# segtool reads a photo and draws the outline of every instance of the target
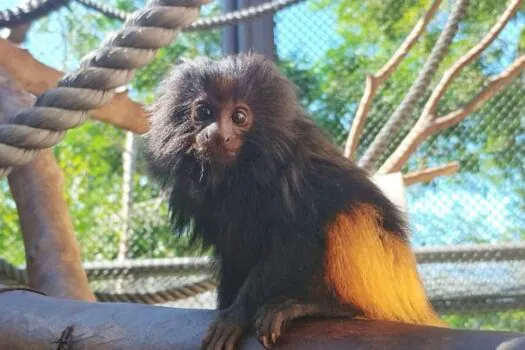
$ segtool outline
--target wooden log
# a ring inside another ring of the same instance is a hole
[[[0,292],[0,349],[92,349],[103,350],[108,349],[149,350],[197,349],[208,327],[216,315],[216,311],[189,309],[181,309],[125,303],[96,303],[42,296],[34,293],[21,291]],[[525,334],[509,332],[463,330],[417,326],[392,322],[339,319],[304,319],[292,323],[276,349],[301,349],[305,350],[324,349],[338,350],[347,349],[433,350],[450,349],[473,350],[516,350],[525,348]],[[263,350],[254,336],[248,335],[240,344],[239,350]],[[57,346],[60,338],[62,347]]]

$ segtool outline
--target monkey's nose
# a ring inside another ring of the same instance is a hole
[[[209,128],[204,134],[204,135],[206,142],[211,142],[209,141],[216,142],[222,142],[228,145],[231,141],[232,137],[229,133],[222,132],[214,128]]]

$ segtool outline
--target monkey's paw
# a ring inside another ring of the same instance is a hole
[[[283,333],[284,329],[288,323],[302,314],[302,306],[295,300],[287,299],[265,305],[258,310],[255,320],[255,329],[259,340],[265,348],[270,348],[274,346]]]
[[[201,350],[234,350],[237,343],[242,336],[244,329],[240,324],[233,322],[219,319],[211,325],[201,345]]]

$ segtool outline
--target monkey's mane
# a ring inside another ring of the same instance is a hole
[[[151,173],[169,193],[171,217],[176,233],[189,227],[192,235],[203,239],[203,246],[213,245],[218,249],[243,249],[241,241],[232,246],[232,240],[244,239],[244,243],[257,247],[255,242],[261,242],[264,231],[261,227],[265,225],[271,227],[275,223],[297,229],[298,223],[311,225],[311,231],[321,223],[320,217],[333,215],[349,203],[349,193],[357,199],[364,196],[363,191],[371,191],[381,202],[382,196],[369,181],[363,184],[361,179],[367,175],[345,158],[307,114],[298,101],[298,90],[279,70],[274,64],[258,54],[249,53],[214,60],[202,57],[177,64],[161,85],[157,98],[150,108],[151,131],[146,135],[148,143],[148,157]],[[235,164],[226,168],[217,168],[198,160],[190,146],[197,131],[193,126],[189,117],[192,101],[203,92],[226,98],[240,99],[249,105],[254,114],[254,124],[247,134]],[[243,231],[243,237],[239,237],[238,231]],[[306,212],[313,217],[304,218]],[[316,231],[323,232],[319,226]]]

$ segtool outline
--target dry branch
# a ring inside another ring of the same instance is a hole
[[[492,79],[490,81],[485,88],[462,108],[452,112],[444,116],[437,118],[433,123],[434,128],[440,131],[458,123],[471,113],[478,109],[487,101],[503,88],[510,84],[525,68],[525,54],[513,62],[507,69]]]
[[[422,183],[431,181],[437,177],[444,176],[449,176],[454,174],[458,172],[460,168],[459,162],[452,162],[447,164],[422,170],[417,171],[408,173],[403,175],[403,181],[405,186],[410,186],[417,183]]]
[[[482,52],[493,42],[516,12],[522,0],[511,0],[508,6],[502,15],[481,41],[467,52],[464,56],[461,57],[446,71],[427,102],[423,110],[422,114],[427,115],[434,115],[438,104],[444,94],[452,82],[464,68],[483,53]]]
[[[57,348],[56,341],[68,334],[73,349],[108,349],[147,350],[198,349],[200,342],[211,322],[217,315],[215,311],[188,309],[180,309],[125,303],[90,303],[46,297],[31,292],[15,291],[0,294],[0,349],[28,349],[39,350]],[[435,349],[493,350],[497,348],[516,349],[525,342],[524,334],[508,332],[461,330],[416,326],[394,322],[334,319],[304,320],[291,323],[278,349],[327,349],[340,350],[344,349],[371,348],[399,350]],[[239,350],[264,349],[253,336],[248,336],[240,345]]]
[[[465,14],[470,0],[457,0],[444,28],[439,37],[423,67],[414,82],[410,87],[406,95],[376,136],[357,164],[367,171],[373,171],[379,158],[387,149],[391,141],[401,128],[403,123],[407,117],[411,115],[417,103],[422,97],[446,55],[459,27],[459,23]]]
[[[35,60],[29,52],[4,39],[0,39],[0,65],[21,85],[24,90],[36,95],[40,95],[51,88],[55,87],[57,83],[64,73],[54,69]],[[99,109],[91,111],[91,116],[95,119],[114,125],[114,126],[140,134],[147,132],[149,127],[146,113],[142,105],[129,99],[126,93],[117,93],[110,103]]]
[[[366,80],[366,84],[364,93],[360,102],[349,133],[345,146],[344,154],[348,159],[353,157],[358,146],[360,137],[364,128],[373,99],[376,94],[378,89],[391,75],[397,68],[418,40],[430,21],[434,16],[443,0],[434,0],[428,10],[416,24],[405,40],[385,65],[376,73],[372,75],[367,75]]]
[[[458,124],[470,114],[480,108],[483,104],[511,82],[525,69],[525,54],[516,60],[500,74],[492,78],[485,88],[461,108],[438,118],[433,118],[432,115],[422,115],[418,121],[392,154],[378,171],[377,174],[385,174],[399,171],[409,158],[424,141],[430,136],[451,126]]]
[[[405,138],[393,153],[378,170],[378,173],[382,174],[399,171],[422,142],[428,137],[436,132],[456,124],[476,109],[504,86],[507,85],[520,72],[522,64],[522,58],[519,58],[502,73],[494,78],[484,90],[473,99],[464,107],[442,118],[438,121],[433,121],[438,103],[454,79],[463,69],[480,55],[495,39],[510,20],[515,14],[520,5],[523,0],[510,0],[508,7],[481,41],[455,62],[445,73],[425,105],[420,117],[414,126]]]
[[[10,187],[16,202],[26,250],[27,269],[29,277],[29,286],[50,295],[85,300],[96,300],[89,287],[87,277],[82,267],[80,251],[75,235],[64,196],[63,175],[50,149],[41,151],[40,155],[27,165],[15,168],[8,178]],[[31,105],[34,99],[31,95],[21,90],[7,74],[0,67],[0,115],[1,119],[14,115],[18,110]]]

